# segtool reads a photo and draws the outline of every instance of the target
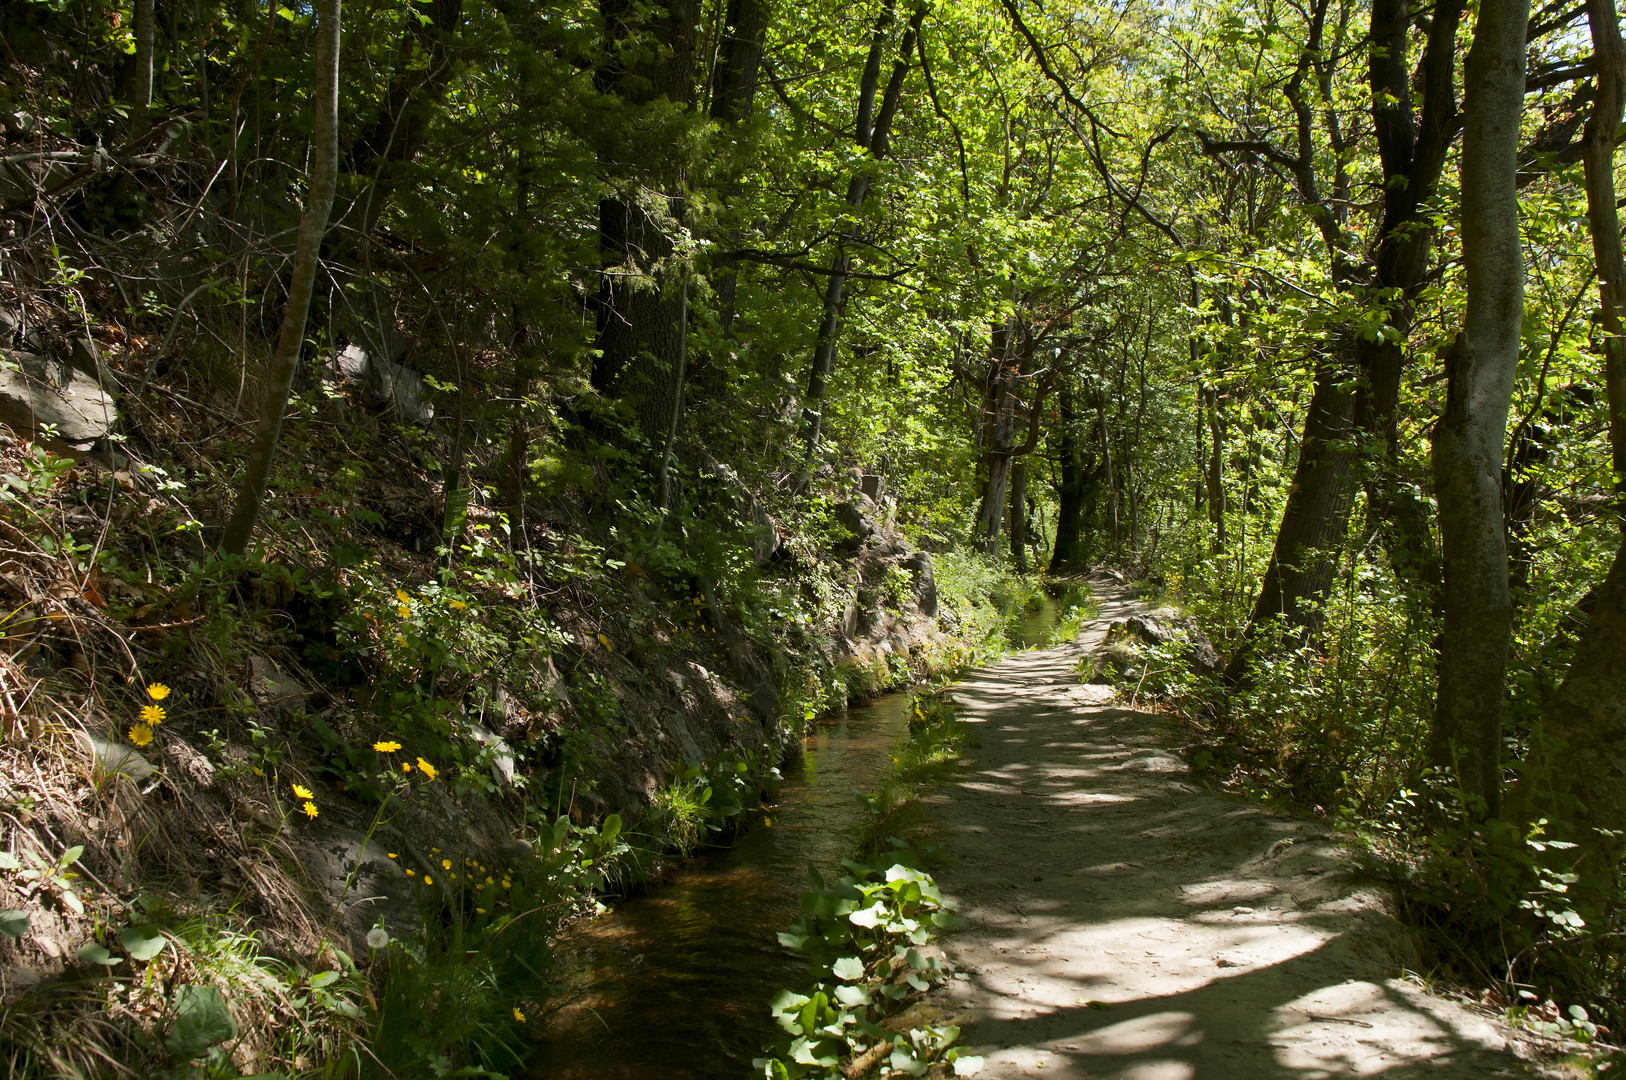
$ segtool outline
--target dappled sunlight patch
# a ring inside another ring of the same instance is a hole
[[[1202,1039],[1202,1033],[1195,1029],[1199,1019],[1192,1013],[1183,1011],[1165,1011],[1126,1020],[1097,1029],[1078,1041],[1078,1049],[1086,1054],[1114,1056],[1141,1053],[1169,1046],[1185,1046]]]

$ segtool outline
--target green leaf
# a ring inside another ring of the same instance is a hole
[[[620,814],[612,813],[605,819],[602,829],[603,844],[607,847],[614,844],[624,826]]]
[[[314,989],[319,989],[327,987],[336,981],[340,977],[337,972],[328,971],[311,976],[308,981],[308,985]]]
[[[851,1007],[857,1007],[867,1002],[869,996],[862,986],[843,985],[835,988],[834,992],[836,999],[846,1006]]]
[[[65,850],[57,861],[57,865],[64,868],[78,861],[78,860],[85,850],[83,845],[76,845]]]
[[[871,906],[851,912],[847,917],[855,925],[871,929],[879,925],[884,913],[884,907],[879,902]]]
[[[0,870],[5,870],[9,871],[19,869],[21,865],[16,856],[10,852],[0,852]]]
[[[29,930],[29,914],[25,911],[17,910],[0,911],[0,934],[14,939],[19,938]]]
[[[864,965],[861,959],[855,956],[848,956],[836,960],[831,966],[832,973],[837,977],[848,982],[856,981],[862,978],[864,974]]]
[[[78,951],[79,958],[86,963],[97,964],[109,967],[122,963],[122,958],[114,957],[108,949],[99,944],[92,942],[81,947]]]
[[[80,915],[84,914],[84,906],[80,897],[70,889],[64,888],[58,894],[60,901],[74,913]]]
[[[237,1026],[220,991],[212,987],[185,985],[177,990],[174,1005],[176,1019],[165,1039],[165,1045],[177,1058],[188,1061],[200,1054],[209,1047],[236,1038]]]
[[[121,932],[119,939],[121,944],[133,959],[140,961],[150,961],[162,951],[167,940],[157,928],[150,926],[131,926]]]
[[[980,1055],[957,1056],[954,1062],[954,1076],[974,1076],[983,1068],[984,1060]]]

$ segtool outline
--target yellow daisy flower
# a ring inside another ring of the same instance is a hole
[[[517,1023],[526,1023],[526,1014],[517,1006],[513,1008],[513,1014],[514,1018]]]
[[[376,751],[388,753],[397,751],[401,749],[402,744],[391,740],[376,742],[372,748]]]
[[[442,859],[441,864],[444,870],[450,871],[452,867],[451,861],[447,859]]]
[[[468,609],[468,604],[460,600],[452,600],[449,606],[454,610],[462,611]]]
[[[425,885],[432,885],[433,881],[432,877],[426,873],[423,878]]]
[[[291,785],[292,791],[297,798],[304,800],[309,800],[314,799],[314,792],[303,786],[296,783]]]
[[[318,809],[314,803],[310,801],[306,801],[303,805],[302,809],[308,818],[315,819],[318,815]]]
[[[411,613],[410,606],[403,604],[398,607],[398,615],[402,618],[410,617]]]
[[[438,772],[436,768],[421,757],[418,757],[417,762],[418,769],[423,772],[427,778],[431,781],[436,779]]]
[[[402,762],[401,765],[403,772],[410,772],[412,765],[408,762]]]
[[[146,687],[146,692],[153,701],[160,701],[168,697],[171,692],[170,688],[166,685],[161,683],[156,683]]]
[[[396,590],[396,598],[403,604],[410,602],[411,597],[405,590]]]
[[[161,706],[154,704],[150,704],[143,707],[140,711],[140,718],[143,723],[153,727],[162,723],[166,716],[166,710]]]
[[[153,739],[153,733],[151,728],[145,724],[135,724],[127,732],[129,740],[137,747],[143,747],[151,743]]]

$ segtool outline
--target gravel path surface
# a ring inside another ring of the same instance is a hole
[[[1103,638],[1109,622],[1136,610],[1125,594],[1097,588],[1103,615],[1073,644],[1016,655],[972,674],[956,690],[961,717],[981,730],[972,765],[934,794],[931,815],[942,829],[953,861],[936,875],[970,925],[947,939],[945,949],[962,971],[928,1008],[959,1016],[963,1043],[986,1055],[983,1077],[1088,1077],[1094,1080],[1208,1080],[1335,1077],[1480,1078],[1533,1075],[1511,1051],[1508,1030],[1493,1018],[1425,993],[1415,982],[1397,978],[1410,957],[1408,938],[1387,914],[1383,892],[1354,878],[1327,826],[1201,789],[1171,748],[1180,738],[1162,719],[1112,704],[1110,688],[1080,685],[1075,665]]]

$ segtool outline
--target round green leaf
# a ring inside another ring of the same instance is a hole
[[[29,915],[26,911],[18,910],[0,911],[0,934],[12,938],[19,938],[29,930]]]
[[[861,979],[864,974],[864,965],[861,959],[855,956],[848,956],[836,960],[831,966],[832,973],[837,977],[845,981],[852,982]]]
[[[122,958],[114,957],[108,949],[99,944],[92,942],[81,947],[78,951],[79,958],[84,962],[111,967],[123,962]]]
[[[133,959],[144,962],[152,960],[163,950],[166,940],[161,931],[151,926],[131,926],[120,933],[120,943]]]

